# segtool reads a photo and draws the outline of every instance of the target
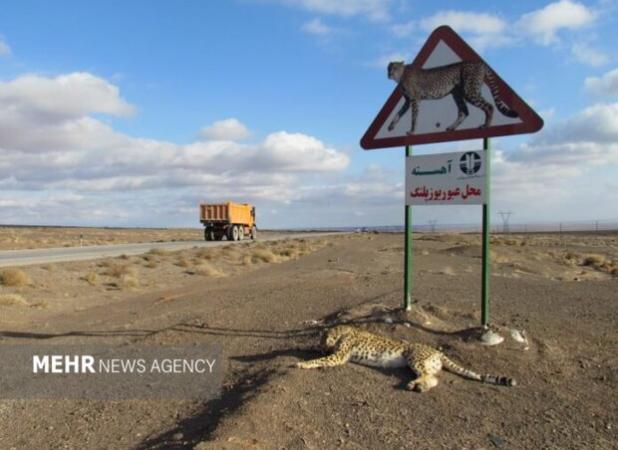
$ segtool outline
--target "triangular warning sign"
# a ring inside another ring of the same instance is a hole
[[[448,26],[441,26],[433,31],[412,64],[403,66],[399,64],[389,65],[389,77],[399,83],[362,138],[361,145],[364,149],[370,149],[471,139],[537,132],[543,125],[543,119],[513,91],[482,59],[463,39]]]

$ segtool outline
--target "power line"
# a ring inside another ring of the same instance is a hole
[[[436,219],[430,219],[432,220],[428,220],[428,222],[430,226],[430,230],[433,234],[436,230],[437,219],[436,221]]]
[[[500,214],[503,224],[503,228],[502,232],[505,233],[509,233],[510,231],[509,222],[510,218],[513,213],[512,211],[499,211],[499,216]]]

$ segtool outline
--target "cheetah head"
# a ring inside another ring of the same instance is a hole
[[[327,350],[331,350],[334,349],[337,343],[343,336],[352,332],[354,328],[344,325],[340,325],[342,326],[337,326],[327,331],[323,334],[322,341],[322,347]]]
[[[398,82],[400,81],[405,69],[405,63],[402,61],[398,61],[394,62],[390,62],[388,65],[387,72],[388,78]]]

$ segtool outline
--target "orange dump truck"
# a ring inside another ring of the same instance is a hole
[[[205,227],[205,240],[209,241],[218,240],[222,240],[225,235],[228,240],[241,240],[246,236],[250,236],[252,240],[257,238],[257,228],[255,222],[255,207],[248,204],[243,204],[229,202],[217,204],[200,204],[200,221]]]

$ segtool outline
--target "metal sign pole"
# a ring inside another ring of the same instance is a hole
[[[412,302],[411,297],[412,253],[412,207],[407,204],[407,192],[406,194],[405,217],[405,233],[404,278],[404,295],[403,304],[404,310],[408,311],[411,310]],[[406,146],[406,159],[412,155],[412,146]]]
[[[485,200],[483,204],[482,217],[483,226],[482,233],[482,287],[481,291],[482,302],[481,307],[482,311],[481,320],[483,328],[489,326],[489,288],[490,266],[490,176],[490,169],[491,165],[490,156],[490,138],[483,138],[483,148],[485,155]]]

